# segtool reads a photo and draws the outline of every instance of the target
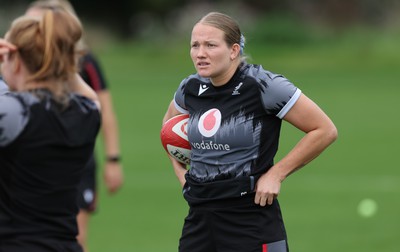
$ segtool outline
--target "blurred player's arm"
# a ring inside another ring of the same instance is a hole
[[[187,171],[186,165],[179,162],[173,158],[169,155],[168,154],[169,159],[170,159],[174,169],[174,171],[182,187],[185,183],[186,181],[185,179],[185,175]],[[175,108],[174,101],[171,101],[171,102],[165,115],[164,116],[162,123],[164,124],[166,121],[173,117],[182,113],[180,112]]]
[[[107,90],[102,90],[97,92],[102,108],[102,131],[103,135],[105,152],[106,158],[104,170],[104,180],[107,188],[110,193],[116,192],[122,186],[123,182],[123,173],[121,164],[120,160],[119,135],[117,120],[113,107],[111,93]]]

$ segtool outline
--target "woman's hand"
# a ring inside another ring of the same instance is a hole
[[[281,185],[282,181],[278,176],[272,173],[272,168],[271,170],[262,175],[257,182],[255,190],[256,194],[255,195],[255,200],[254,198],[255,204],[262,206],[270,205],[272,204],[274,199],[277,198],[280,192]]]
[[[4,39],[0,39],[0,62],[4,61],[3,60],[3,57],[11,52],[18,50],[16,49],[18,48],[14,45],[8,42]]]
[[[112,162],[106,162],[104,169],[104,181],[109,193],[114,193],[118,191],[121,187],[123,183],[123,173],[122,168],[120,163]]]

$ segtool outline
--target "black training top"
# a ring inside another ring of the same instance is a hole
[[[0,243],[12,240],[24,241],[34,240],[35,244],[40,244],[44,240],[75,241],[77,230],[76,216],[78,212],[77,199],[77,186],[80,180],[82,170],[93,151],[95,141],[100,125],[100,114],[95,104],[87,98],[77,95],[71,95],[68,108],[63,108],[52,99],[52,95],[47,90],[37,90],[30,92],[17,93],[11,92],[0,96]]]
[[[93,90],[97,92],[100,91],[107,89],[107,87],[104,75],[101,69],[101,67],[97,59],[93,54],[89,52],[84,55],[80,58],[80,73],[79,73],[82,78]]]
[[[196,74],[190,76],[182,81],[175,95],[174,99],[176,108],[183,113],[190,113],[190,118],[188,124],[188,136],[192,150],[190,168],[186,176],[187,184],[185,189],[186,195],[203,200],[235,197],[243,195],[253,190],[255,180],[260,174],[264,173],[273,165],[274,157],[277,152],[282,119],[300,97],[301,91],[284,77],[265,70],[261,66],[243,63],[228,83],[219,87],[213,86],[209,79],[203,78]]]

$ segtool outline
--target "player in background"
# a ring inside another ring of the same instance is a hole
[[[313,160],[337,138],[337,128],[324,112],[298,88],[283,76],[266,70],[262,66],[247,63],[243,53],[245,40],[236,21],[223,13],[213,12],[208,14],[195,24],[191,34],[190,55],[197,73],[189,76],[182,81],[164,117],[163,122],[178,114],[185,113],[189,114],[188,137],[191,144],[191,161],[189,170],[181,163],[170,157],[175,173],[183,188],[183,194],[190,207],[188,215],[185,220],[179,244],[179,252],[288,252],[288,246],[286,233],[277,197],[280,191],[282,183],[288,176]],[[306,134],[285,157],[275,163],[274,158],[277,151],[282,120],[286,121]]]
[[[76,238],[78,231],[76,217],[79,210],[76,203],[77,191],[85,166],[93,152],[101,120],[99,100],[95,92],[81,79],[76,70],[76,45],[82,34],[82,27],[79,20],[68,12],[59,10],[47,10],[40,19],[26,16],[14,20],[4,39],[0,39],[0,51],[1,73],[10,90],[8,93],[0,96],[0,232],[0,251],[15,252],[26,251],[33,252],[62,251],[79,252],[83,251]]]
[[[96,92],[99,98],[102,109],[102,132],[104,143],[104,150],[106,158],[104,162],[103,176],[106,187],[110,193],[116,193],[123,183],[123,172],[121,162],[119,140],[118,126],[117,121],[113,107],[112,98],[111,94],[107,88],[106,82],[98,61],[89,49],[82,36],[82,38],[78,43],[78,49],[80,54],[79,63],[80,74],[84,81],[90,85]],[[77,217],[78,221],[79,233],[78,239],[86,251],[88,251],[87,246],[88,228],[90,216],[96,209],[96,170],[97,165],[94,157],[92,157],[88,164],[84,177],[80,186],[79,206],[81,210]],[[39,0],[31,3],[26,11],[26,15],[35,16],[41,16],[44,10],[51,9],[62,9],[77,15],[71,4],[65,0]]]

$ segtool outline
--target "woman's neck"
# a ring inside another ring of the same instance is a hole
[[[212,77],[210,78],[211,82],[214,86],[222,86],[229,82],[230,79],[232,78],[240,64],[240,60],[239,62],[232,63],[228,69],[225,73],[217,77],[213,78]]]
[[[65,89],[64,85],[66,85],[61,81],[51,80],[48,80],[44,81],[32,81],[26,82],[21,91],[26,91],[38,89],[46,89],[48,90],[56,96],[60,96],[64,94],[62,93],[65,93]]]

